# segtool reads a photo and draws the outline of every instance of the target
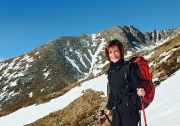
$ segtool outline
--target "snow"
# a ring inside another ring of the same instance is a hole
[[[74,68],[76,68],[76,70],[78,70],[81,74],[82,72],[78,66],[76,65],[75,61],[66,56],[64,57],[71,63]]]
[[[149,55],[143,57],[146,59],[148,59],[156,52],[154,51],[149,54]]]
[[[126,58],[130,57],[133,53],[131,51],[127,51],[127,55],[125,55],[125,59]]]
[[[38,55],[39,53],[40,52],[36,52],[35,55]]]
[[[25,55],[23,59],[20,61],[24,61],[22,60],[30,62],[34,61],[33,57],[28,56],[30,55]]]
[[[16,81],[18,80],[16,80],[12,82],[11,81],[9,85],[12,87],[17,85]]]
[[[97,64],[95,64],[97,60],[98,56],[99,53],[100,55],[100,53],[103,49],[104,45],[105,47],[106,42],[104,38],[103,39],[102,37],[101,42],[96,51],[93,56],[93,54],[91,54],[92,59],[90,71],[89,73],[91,73],[91,70],[95,76],[99,71],[97,71],[98,67],[100,70],[100,66],[99,68]],[[94,35],[92,35],[92,40],[95,41],[94,39],[95,39]],[[95,68],[97,69],[94,69]]]
[[[155,96],[154,100],[150,106],[148,107],[146,111],[148,126],[180,126],[180,106],[179,108],[180,102],[180,95],[176,94],[180,92],[180,83],[179,85],[180,79],[180,70],[178,70],[175,74],[161,83],[161,85],[156,88]]]
[[[44,77],[47,78],[50,73],[48,70],[47,72],[43,73]]]
[[[31,92],[30,94],[29,92],[29,97],[32,97],[33,96],[33,92]]]
[[[35,121],[40,118],[44,117],[52,112],[62,109],[65,107],[77,98],[82,95],[82,92],[87,89],[91,88],[96,91],[103,91],[107,96],[106,91],[106,87],[107,79],[106,75],[103,75],[96,78],[83,83],[81,86],[76,87],[72,89],[64,95],[57,98],[53,99],[49,102],[43,104],[37,105],[33,105],[20,109],[13,113],[6,116],[0,118],[0,126],[5,126],[9,125],[16,126],[21,126]],[[146,115],[147,121],[148,126],[179,126],[180,124],[180,106],[179,108],[180,102],[180,95],[176,94],[180,91],[180,83],[179,85],[180,79],[180,70],[173,75],[163,82],[162,82],[160,86],[157,87],[155,93],[155,97],[153,101],[150,105],[145,111],[146,111]],[[143,116],[142,118],[142,125],[143,123]]]
[[[162,54],[158,56],[160,57],[164,57],[161,61],[160,63],[159,61],[159,64],[163,62],[166,62],[167,60],[171,55],[169,55],[180,48],[180,47],[178,48],[174,48],[168,51],[169,52],[165,52]]]
[[[10,63],[6,62],[6,63],[4,62],[0,63],[0,70],[3,70],[1,74],[1,75],[0,79],[4,78],[3,85],[7,85],[6,86],[2,88],[4,92],[0,92],[0,99],[4,99],[2,98],[6,97],[6,100],[10,99],[14,96],[20,93],[20,92],[11,91],[10,94],[7,90],[8,88],[13,87],[17,85],[18,79],[20,77],[25,75],[23,74],[28,68],[32,66],[32,65],[29,64],[29,63],[34,61],[33,57],[30,57],[30,56],[26,54],[27,55],[24,55],[21,60],[20,57],[17,57],[13,59]],[[23,66],[23,63],[26,63],[26,66]],[[17,71],[18,69],[18,73]]]

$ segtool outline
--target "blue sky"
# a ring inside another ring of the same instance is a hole
[[[91,34],[95,32],[101,31],[114,26],[132,25],[136,28],[143,32],[149,32],[153,30],[164,30],[172,28],[180,28],[180,6],[180,0],[114,0],[0,0],[0,61],[15,57],[23,54],[46,43],[51,40],[59,37],[66,36],[78,36],[82,34]]]

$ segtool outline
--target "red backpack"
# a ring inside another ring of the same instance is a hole
[[[128,65],[125,66],[127,66],[125,72],[125,78],[128,84],[129,84],[128,81],[127,75],[130,75],[127,73],[130,73],[129,68],[130,68],[130,64],[135,64],[138,69],[139,76],[140,80],[140,87],[144,88],[145,92],[145,96],[142,98],[141,99],[141,105],[140,110],[142,110],[143,112],[144,121],[144,125],[147,126],[147,124],[145,112],[145,107],[146,109],[148,105],[153,101],[154,97],[155,89],[154,85],[152,81],[152,77],[150,71],[148,63],[142,56],[132,57],[128,62]],[[141,126],[141,117],[140,119],[139,126]],[[141,116],[141,111],[140,112],[140,118]]]
[[[140,87],[144,88],[145,92],[145,96],[141,99],[142,101],[142,103],[144,103],[145,108],[153,101],[154,97],[155,89],[154,85],[152,81],[152,77],[150,71],[148,63],[142,56],[138,56],[131,58],[128,62],[127,69],[125,73],[128,73],[126,74],[125,74],[125,78],[127,79],[126,75],[127,75],[128,75],[129,71],[129,67],[131,63],[138,64],[135,66],[138,66],[139,71],[140,83]]]

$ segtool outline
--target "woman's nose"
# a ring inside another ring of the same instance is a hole
[[[111,53],[114,55],[112,56],[115,56],[115,52]]]

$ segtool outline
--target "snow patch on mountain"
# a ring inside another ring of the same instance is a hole
[[[103,38],[99,40],[101,41],[95,53],[94,52],[94,56],[91,52],[92,61],[90,70],[90,74],[91,72],[95,75],[97,75],[100,71],[101,73],[101,70],[102,66],[107,64],[107,62],[103,63],[101,61],[103,60],[98,60],[101,62],[97,63],[95,62],[102,57],[98,56],[98,53],[99,55],[101,51],[105,51],[102,49],[105,47],[106,43],[105,38]],[[100,36],[100,32],[98,35],[94,34],[92,34],[92,40],[95,45],[96,40],[97,41],[96,37]]]
[[[16,58],[9,63],[8,62],[4,62],[0,63],[0,70],[3,70],[1,75],[0,79],[1,79],[5,80],[1,82],[3,82],[3,85],[2,92],[0,92],[0,100],[4,99],[4,97],[6,101],[19,94],[19,92],[11,91],[10,93],[7,89],[15,86],[18,85],[18,81],[19,77],[24,76],[24,72],[30,67],[33,66],[28,63],[35,61],[34,60],[34,58],[29,56],[27,53],[26,55],[23,55],[25,56],[21,58],[19,57]],[[25,63],[25,66],[22,65]],[[6,69],[4,70],[2,69]]]

